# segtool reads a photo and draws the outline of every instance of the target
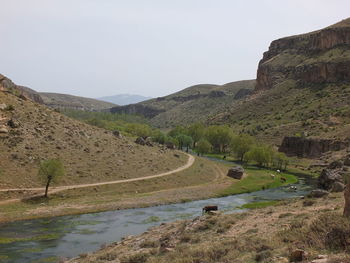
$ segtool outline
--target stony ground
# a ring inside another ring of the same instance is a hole
[[[58,158],[62,160],[65,168],[65,176],[59,181],[57,185],[65,185],[100,182],[132,178],[142,177],[172,170],[186,163],[188,157],[180,155],[179,157],[174,156],[174,152],[157,146],[152,147],[137,145],[131,139],[115,137],[111,132],[84,124],[64,116],[46,107],[5,92],[0,92],[0,102],[2,106],[0,110],[0,189],[43,186],[37,174],[40,161],[45,159]]]

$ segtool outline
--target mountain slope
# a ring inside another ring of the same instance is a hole
[[[119,105],[125,105],[137,103],[147,100],[152,99],[151,97],[147,97],[139,95],[131,94],[117,94],[119,95],[101,97],[96,99],[100,100],[113,103]]]
[[[349,131],[350,117],[350,18],[326,28],[306,34],[288,37],[276,40],[272,42],[268,51],[264,53],[263,59],[260,61],[257,73],[257,83],[253,95],[245,100],[235,104],[230,110],[222,112],[210,119],[209,123],[224,123],[232,125],[237,131],[246,132],[256,135],[261,138],[278,144],[284,136],[304,133],[310,136],[346,138]]]
[[[127,113],[140,114],[150,119],[150,122],[154,125],[161,128],[167,128],[182,124],[189,124],[196,121],[205,121],[210,116],[227,108],[249,94],[250,94],[255,84],[255,80],[247,80],[245,81],[234,82],[223,85],[202,84],[193,86],[173,94],[163,97],[153,99],[136,104],[112,108],[110,112],[119,113]]]
[[[116,104],[95,99],[76,96],[65,94],[40,92],[39,93],[43,100],[45,105],[53,108],[64,109],[82,110],[93,111],[98,111],[107,109],[116,106]]]
[[[140,177],[165,172],[182,165],[187,158],[178,158],[174,156],[173,152],[157,147],[140,146],[125,138],[116,137],[110,132],[73,120],[54,111],[45,106],[11,93],[3,86],[0,96],[0,188],[34,187],[42,185],[37,174],[40,161],[45,159],[58,158],[64,162],[66,174],[58,184],[64,185],[99,182]]]

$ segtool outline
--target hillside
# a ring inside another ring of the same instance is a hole
[[[196,85],[170,95],[149,100],[136,104],[112,108],[110,112],[117,113],[134,113],[142,115],[150,119],[151,124],[157,127],[164,128],[169,128],[181,124],[189,124],[198,121],[205,121],[211,116],[230,107],[235,103],[249,94],[250,94],[255,84],[255,80],[242,81],[234,82],[223,85],[216,85],[206,84]]]
[[[137,103],[147,100],[152,99],[151,97],[147,97],[139,95],[131,94],[117,94],[119,95],[109,96],[108,96],[97,98],[99,100],[108,102],[113,103],[119,105],[125,105]]]
[[[58,184],[63,185],[88,183],[140,177],[168,171],[183,164],[182,158],[175,157],[173,152],[156,146],[152,147],[138,145],[127,139],[114,136],[112,132],[94,127],[69,118],[45,106],[32,101],[18,94],[16,86],[2,84],[0,94],[0,188],[30,187],[42,185],[37,174],[40,161],[51,158],[60,158],[64,163],[66,174]]]
[[[274,40],[258,65],[257,80],[253,95],[245,100],[235,104],[228,111],[223,111],[210,119],[209,123],[224,123],[232,125],[237,131],[250,133],[256,135],[262,139],[279,144],[284,136],[303,134],[310,136],[347,139],[349,133],[350,115],[349,103],[350,99],[350,18],[324,29],[305,34]]]
[[[52,108],[63,109],[81,110],[94,111],[99,111],[107,109],[116,106],[116,104],[108,102],[95,99],[76,96],[65,94],[53,93],[39,92],[40,95],[43,100],[44,104]]]

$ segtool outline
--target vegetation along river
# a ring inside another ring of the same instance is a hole
[[[37,219],[8,223],[0,225],[0,262],[58,262],[59,258],[75,257],[80,254],[90,252],[98,249],[105,244],[121,240],[124,236],[140,234],[152,226],[158,225],[163,222],[168,222],[183,219],[189,219],[201,215],[202,208],[207,205],[218,205],[220,211],[227,213],[231,213],[243,211],[241,206],[248,203],[273,200],[279,200],[296,197],[303,196],[312,189],[315,189],[315,179],[305,176],[306,177],[299,176],[299,181],[295,185],[297,190],[292,190],[290,186],[286,186],[260,191],[217,198],[174,204],[143,208],[112,211],[70,216],[65,216],[43,219]]]

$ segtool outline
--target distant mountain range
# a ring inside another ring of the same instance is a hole
[[[152,99],[151,97],[147,97],[139,95],[131,94],[117,94],[119,95],[101,97],[96,99],[112,103],[119,105],[125,105],[137,103],[147,100]]]

